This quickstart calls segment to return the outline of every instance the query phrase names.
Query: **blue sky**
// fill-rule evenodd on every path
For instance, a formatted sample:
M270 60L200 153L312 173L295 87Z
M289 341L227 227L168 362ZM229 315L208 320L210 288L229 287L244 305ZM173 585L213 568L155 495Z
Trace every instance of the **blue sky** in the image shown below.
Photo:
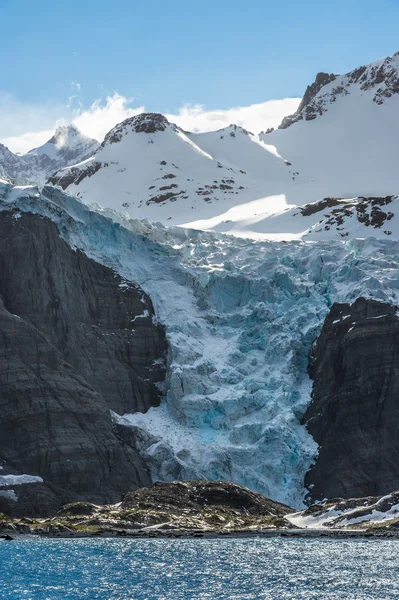
M272 99L301 96L318 71L343 72L399 50L397 27L399 20L399 0L334 0L330 2L311 0L293 1L243 0L148 0L144 2L128 0L0 0L2 59L1 63L0 108L8 107L13 99L17 105L52 108L68 104L87 108L96 99L105 98L115 92L150 110L173 113L184 105L203 105L209 110L251 105ZM0 121L0 139L13 134L8 128Z

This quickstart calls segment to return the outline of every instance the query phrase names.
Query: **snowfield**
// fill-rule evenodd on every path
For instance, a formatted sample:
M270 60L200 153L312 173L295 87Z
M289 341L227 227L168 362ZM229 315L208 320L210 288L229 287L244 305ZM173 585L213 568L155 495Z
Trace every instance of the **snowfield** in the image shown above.
M37 188L13 188L5 183L0 186L0 208L36 212L56 222L64 239L74 248L80 248L96 260L113 268L128 281L135 281L151 296L158 319L165 325L169 348L166 394L160 407L151 409L145 414L113 415L136 429L139 448L151 470L154 480L191 479L228 479L295 507L302 508L305 495L303 479L317 452L317 446L301 424L301 418L310 400L311 382L306 371L309 351L333 302L352 301L362 295L397 304L399 291L399 242L392 239L377 239L310 242L287 242L253 241L220 234L173 228L128 219L114 211L92 212L82 203L54 187L46 186L41 193Z

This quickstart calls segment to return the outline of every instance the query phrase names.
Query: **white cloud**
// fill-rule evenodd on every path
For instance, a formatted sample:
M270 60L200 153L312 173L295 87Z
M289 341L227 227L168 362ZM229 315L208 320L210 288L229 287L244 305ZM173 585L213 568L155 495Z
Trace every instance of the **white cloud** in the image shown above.
M28 132L19 136L11 136L7 138L3 138L1 142L14 152L23 154L28 152L30 150L40 146L47 142L51 138L54 133L54 128L35 132Z
M20 101L12 95L8 93L0 91L0 141L11 148L14 152L25 152L35 146L39 145L48 139L48 131L53 132L65 110L64 104L51 103L29 104Z
M145 111L145 106L135 107L130 107L131 100L114 92L114 95L107 97L105 102L97 99L88 109L81 112L73 119L74 124L84 133L89 136L102 141L107 132L118 123L125 119Z
M101 141L107 132L118 123L145 110L145 106L132 107L132 100L117 93L102 100L97 100L87 109L83 109L76 95L70 97L66 105L59 104L33 105L24 104L9 95L0 93L0 140L13 151L23 153L44 143L49 139L58 125L73 122L85 134ZM176 113L166 114L167 118L184 129L197 132L219 129L234 123L256 133L279 124L284 116L294 113L301 99L295 98L280 99L242 107L236 107L224 110L207 110L203 105L187 105L180 108ZM74 90L79 91L80 84L72 83Z
M300 102L300 98L287 98L279 100L271 100L266 102L243 107L236 107L225 110L213 110L207 111L203 105L187 105L183 107L175 114L170 114L166 115L168 119L177 124L184 129L195 132L210 131L220 129L234 123L254 133L258 133L270 127L277 127L281 122L284 117L295 112Z

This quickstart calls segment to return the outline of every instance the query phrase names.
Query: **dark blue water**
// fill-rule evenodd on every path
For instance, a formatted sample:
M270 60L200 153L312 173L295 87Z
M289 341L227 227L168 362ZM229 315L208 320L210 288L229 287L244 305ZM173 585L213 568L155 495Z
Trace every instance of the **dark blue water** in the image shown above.
M399 542L388 540L300 540L276 538L272 539L219 540L48 540L0 542L0 598L10 600L42 599L57 600L75 599L162 600L236 600L285 599L350 600L399 598Z

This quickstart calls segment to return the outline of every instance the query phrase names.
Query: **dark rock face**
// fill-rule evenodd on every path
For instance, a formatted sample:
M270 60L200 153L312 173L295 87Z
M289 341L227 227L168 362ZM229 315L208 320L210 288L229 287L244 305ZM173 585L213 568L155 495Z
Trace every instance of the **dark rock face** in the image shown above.
M152 304L142 290L124 281L111 270L95 262L79 251L75 252L61 239L55 223L32 214L1 212L0 217L0 399L1 407L0 434L0 460L11 472L41 476L45 484L39 483L2 487L3 492L13 490L18 497L18 503L0 492L0 511L24 514L45 514L67 502L82 500L101 503L117 502L130 489L151 483L148 471L136 450L118 438L113 429L110 412L144 411L160 402L160 393L157 386L164 378L165 338L163 328L155 324Z
M93 163L83 169L73 167L65 173L61 170L59 175L56 173L52 176L48 178L48 182L54 185L58 185L64 190L70 185L74 184L78 184L87 177L90 177L96 174L103 166L107 166L107 163L102 163L98 161L94 161Z
M396 315L396 307L381 302L360 298L353 304L333 304L310 358L309 373L314 382L311 404L302 420L320 447L316 463L308 473L305 482L312 500L340 497L345 498L382 495L399 488L399 441L398 434L399 412L399 319Z
M299 120L303 120L304 116L306 120L312 120L316 118L318 111L312 103L319 92L322 88L335 80L337 76L336 75L321 72L316 75L315 81L310 85L307 88L300 104L296 112L292 115L285 117L279 127L279 129L285 129Z
M118 143L128 131L133 131L137 133L141 133L152 134L165 131L168 126L177 129L177 127L169 122L165 116L159 113L142 113L133 117L130 117L117 125L107 133L101 145L103 147L109 144Z
M299 206L296 215L300 214L305 217L307 217L317 213L321 213L321 219L319 223L319 227L328 230L335 227L339 231L339 235L344 238L349 236L349 232L345 230L346 221L355 217L357 221L367 227L378 229L385 228L381 230L387 235L391 235L392 231L388 229L389 223L394 216L394 212L385 208L398 199L398 196L386 196L384 197L361 197L350 200L340 198L328 197L316 202Z

